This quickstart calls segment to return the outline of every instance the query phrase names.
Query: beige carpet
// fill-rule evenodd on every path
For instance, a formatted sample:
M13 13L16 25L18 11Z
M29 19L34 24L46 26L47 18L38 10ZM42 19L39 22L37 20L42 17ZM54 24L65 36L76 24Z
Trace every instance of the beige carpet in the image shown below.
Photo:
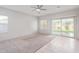
M45 45L52 40L52 36L46 35L38 35L34 37L29 39L25 38L22 37L22 38L13 39L9 40L1 41L0 44L0 53L34 53L35 52Z

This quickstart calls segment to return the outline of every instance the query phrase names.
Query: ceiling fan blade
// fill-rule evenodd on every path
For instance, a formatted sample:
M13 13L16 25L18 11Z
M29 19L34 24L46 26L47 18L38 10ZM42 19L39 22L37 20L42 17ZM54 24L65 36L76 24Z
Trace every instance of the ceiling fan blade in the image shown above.
M43 7L42 9L43 5L37 5L35 6L31 6L31 8L35 8L31 11L34 11L38 13L39 14L42 12L40 11L44 11L48 9L43 9Z
M39 9L43 7L43 5L37 5L38 10Z
M37 6L38 10L40 7L38 4Z
M44 7L42 6L44 5L40 5L40 8Z

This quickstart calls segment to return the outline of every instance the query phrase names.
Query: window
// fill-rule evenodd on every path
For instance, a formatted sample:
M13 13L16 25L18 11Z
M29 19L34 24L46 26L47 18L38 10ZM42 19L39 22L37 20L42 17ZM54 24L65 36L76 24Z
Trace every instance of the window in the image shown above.
M8 31L8 18L9 17L5 16L0 15L0 33L3 33Z
M48 21L46 20L40 20L40 29L42 30L47 29L48 25Z
M59 19L54 19L52 22L52 34L61 34L61 20Z
M72 18L65 18L67 19L62 19L62 35L64 35L72 37L74 36L74 19Z
M60 19L56 19L52 20L52 34L55 34L60 35L60 34L65 36L74 37L74 18L64 18Z
M44 30L42 32L44 31L44 33L46 32L46 33L51 32L51 34L62 35L62 36L67 36L67 37L74 37L74 17L69 17L69 18L58 18L58 19L53 19L52 21L51 20L39 20L39 28L41 32L41 30ZM51 22L50 21L51 21ZM50 22L50 23L49 23Z

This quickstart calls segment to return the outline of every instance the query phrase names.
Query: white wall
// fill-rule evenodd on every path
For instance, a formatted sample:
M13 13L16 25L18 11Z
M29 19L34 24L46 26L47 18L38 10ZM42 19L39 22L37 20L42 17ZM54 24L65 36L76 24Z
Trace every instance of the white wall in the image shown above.
M8 18L9 23L8 28L8 32L4 33L0 33L0 42L2 40L11 39L17 37L24 36L25 35L29 35L34 33L37 32L37 21L36 17L25 14L17 12L3 8L0 8L0 15L8 16L9 20Z
M71 17L74 16L76 17L75 22L75 38L78 39L79 39L79 9L73 9L75 10L71 10L58 13L54 14L46 15L47 16L42 16L41 15L40 20L44 19L42 20L49 20L49 22L52 22L50 21L56 18ZM50 31L51 27L51 24L50 27L48 27L47 33L49 34L51 30ZM44 31L40 30L39 31L39 32L43 32L44 34ZM48 25L49 25L49 24L48 23Z

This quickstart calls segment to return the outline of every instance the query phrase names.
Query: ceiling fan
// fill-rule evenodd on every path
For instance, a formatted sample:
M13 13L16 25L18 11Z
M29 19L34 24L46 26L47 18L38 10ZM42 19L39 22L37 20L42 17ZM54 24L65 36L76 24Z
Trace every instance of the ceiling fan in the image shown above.
M33 7L32 5L32 8L35 8L31 11L35 11L39 13L42 11L46 11L47 9L42 8L45 6L41 5L37 5Z

